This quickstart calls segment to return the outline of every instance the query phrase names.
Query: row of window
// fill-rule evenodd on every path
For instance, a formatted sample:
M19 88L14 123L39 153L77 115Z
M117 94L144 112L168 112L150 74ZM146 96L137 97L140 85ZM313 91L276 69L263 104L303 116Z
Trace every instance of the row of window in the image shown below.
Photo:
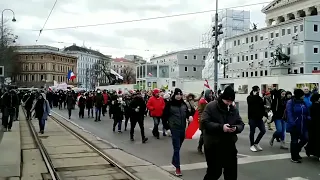
M195 55L191 56L187 55L184 55L184 60L192 59L193 60L198 60L198 56L200 56L201 58L201 55ZM158 60L157 59L156 64L161 63L170 62L173 60L171 59L166 59L168 60L164 59L162 60ZM206 55L202 55L202 59L202 60L206 60ZM174 61L176 61L175 59Z
M17 81L24 82L44 82L49 79L48 78L46 75L40 74L28 74L24 75L18 75L16 78ZM53 81L64 82L69 82L68 78L66 76L58 75L53 75L52 78ZM73 80L72 81L73 83Z
M61 65L56 65L54 64L53 63L51 71L50 69L48 65L49 64L41 63L31 63L27 64L23 64L22 67L23 71L40 71L38 70L49 71L64 72L68 72L69 70L73 71L73 67L69 66Z
M56 60L60 60L62 62L71 63L75 63L75 60L70 58L60 57L62 56L48 55L20 55L19 58L21 60L42 60L46 58L47 58L51 59L55 61Z
M269 39L278 38L280 35L279 29L275 31L262 34L249 37L244 38L242 39L234 40L233 42L233 46L238 46L242 44L254 43L255 42L260 41L258 40L262 41L271 38ZM281 29L281 36L289 35L292 34L292 28L283 28L285 29ZM301 25L293 27L293 32L294 34L298 33L298 31L302 32L304 31L304 27L301 23ZM319 25L315 25L314 30L317 30L317 31L314 32L318 32L318 26ZM227 49L233 48L230 46L230 42L228 43L227 44Z
M268 76L268 70L261 70L259 71L252 71L251 70L250 75L248 71L246 72L242 72L242 77L257 77ZM290 68L288 68L288 74L304 74L304 67L300 67L299 69L294 68L292 72L292 69ZM313 67L313 70L316 71L318 70L318 67ZM229 76L227 73L226 78L230 77Z
M193 67L192 69L194 73L195 72L197 71L197 67ZM184 71L187 72L188 72L188 67L184 67Z

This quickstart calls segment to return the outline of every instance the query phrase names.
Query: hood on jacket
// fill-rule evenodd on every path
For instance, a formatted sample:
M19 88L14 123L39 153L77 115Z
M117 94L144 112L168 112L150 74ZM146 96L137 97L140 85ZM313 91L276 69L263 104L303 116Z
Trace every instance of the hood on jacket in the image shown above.
M44 99L46 100L46 94L44 93L40 93L40 94L43 98Z

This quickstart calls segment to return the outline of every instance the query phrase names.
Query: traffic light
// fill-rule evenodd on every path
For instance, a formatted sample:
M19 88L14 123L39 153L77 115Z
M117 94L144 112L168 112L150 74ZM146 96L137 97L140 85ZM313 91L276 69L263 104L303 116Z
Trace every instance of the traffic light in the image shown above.
M218 36L224 33L221 31L222 27L222 24L220 24L219 23L218 28L216 32L215 26L212 27L212 37L215 37L216 33L218 34Z

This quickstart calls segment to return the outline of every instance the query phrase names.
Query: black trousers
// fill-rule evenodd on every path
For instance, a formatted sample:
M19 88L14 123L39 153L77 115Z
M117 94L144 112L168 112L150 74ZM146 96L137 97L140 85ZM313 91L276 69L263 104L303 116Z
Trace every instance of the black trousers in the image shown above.
M8 112L7 114L2 116L2 124L4 128L11 129L12 127L13 122L15 119L15 110L13 109L9 109L11 110L7 110Z
M26 113L27 118L26 116L27 120L31 120L31 108L25 108L26 112Z
M207 171L205 176L203 180L219 180L223 172L224 178L224 180L237 180L237 150L234 143L230 142L232 143L228 145L214 144L206 145L206 143L204 144L204 148L207 165Z
M81 107L83 106L79 107L79 117L82 118L84 117L84 113L85 107Z
M102 114L104 117L107 112L107 105L103 105L102 108Z
M130 131L130 138L133 139L134 137L134 130L136 126L137 122L140 128L141 136L142 140L145 139L144 124L144 116L142 115L139 116L131 116L130 119L131 126Z
M70 108L68 108L68 113L69 119L71 116L72 109Z

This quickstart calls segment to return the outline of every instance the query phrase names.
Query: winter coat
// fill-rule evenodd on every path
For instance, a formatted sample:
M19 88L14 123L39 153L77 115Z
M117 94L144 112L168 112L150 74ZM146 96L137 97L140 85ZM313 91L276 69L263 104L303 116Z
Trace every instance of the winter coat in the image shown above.
M287 131L290 132L294 132L299 134L303 136L306 136L307 134L307 122L310 119L309 112L308 108L305 103L304 100L300 100L292 99L288 101L286 106L287 122Z
M252 91L248 97L247 96L248 112L248 119L251 120L262 120L263 116L268 116L266 112L265 111L264 103L262 98L258 95L254 95L253 96Z
M48 116L50 116L50 111L51 111L48 100L46 100L46 97L44 93L42 93L43 99L39 100L39 98L34 104L31 110L31 113L34 109L35 113L35 117L40 120L43 119L47 120ZM43 104L38 104L41 103ZM41 108L43 109L40 109Z
M165 103L163 98L162 97L158 97L158 98L154 96L150 97L147 103L147 107L150 112L150 116L153 117L161 117L163 113L163 111L165 107Z
M310 108L312 104L311 99L312 94L310 93L306 94L305 93L304 100L304 101L308 109Z
M101 93L97 93L94 99L95 107L100 108L102 107L104 103L104 99L102 94Z
M229 142L235 144L238 139L237 134L242 132L245 126L239 114L238 108L237 110L235 106L229 106L229 110L224 104L221 98L218 99L207 104L202 114L201 125L203 129L204 137L205 144L209 146L220 144L224 144ZM225 133L223 130L223 124L228 124L236 126L236 131L233 133Z
M123 106L122 102L121 102L117 100L115 100L113 106L113 113L112 111L113 115L113 119L118 120L123 120L124 112Z
M138 116L142 116L143 118L146 109L146 105L144 99L141 97L135 97L130 101L129 108L130 114L133 118L134 120L134 117ZM137 112L135 111L137 107L139 107L139 111Z
M189 118L190 114L190 113L188 110L188 108L184 101L182 99L180 103L176 100L171 99L171 101L168 101L164 109L162 119L163 117L163 121L167 122L171 130L172 129L181 130L185 131L187 123L187 118ZM167 129L166 126L165 129Z
M311 120L308 124L308 134L309 136L308 149L311 154L315 156L320 157L320 132L318 129L320 126L320 104L319 102L315 102L311 105L310 112Z
M93 108L94 104L94 97L92 96L90 97L89 95L86 99L86 108L89 109Z
M75 102L75 98L71 95L67 95L66 99L67 109L74 109Z

